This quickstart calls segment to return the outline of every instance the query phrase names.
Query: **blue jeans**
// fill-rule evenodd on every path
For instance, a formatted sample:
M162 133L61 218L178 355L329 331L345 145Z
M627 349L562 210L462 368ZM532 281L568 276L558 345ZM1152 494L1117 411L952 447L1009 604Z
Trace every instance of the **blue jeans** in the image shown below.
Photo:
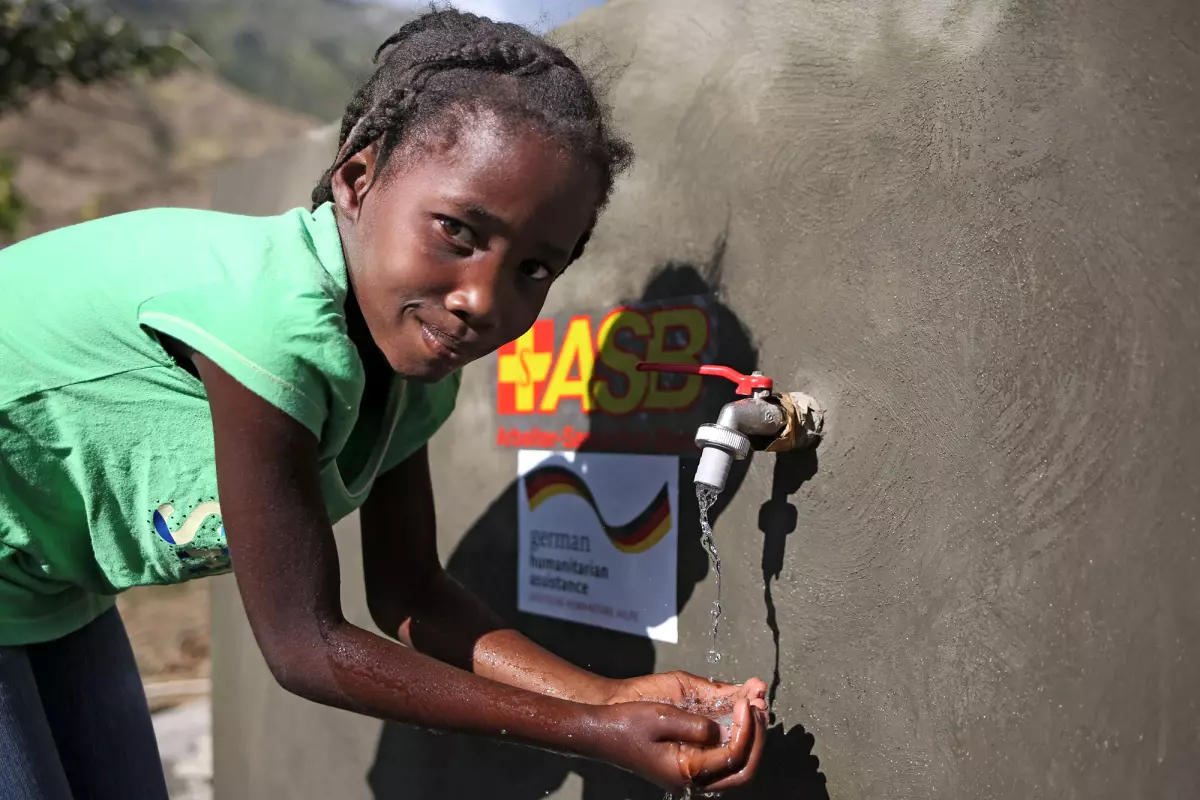
M168 795L148 706L129 640L115 608L82 629L52 642L18 647L0 647L0 797L4 800L166 800Z

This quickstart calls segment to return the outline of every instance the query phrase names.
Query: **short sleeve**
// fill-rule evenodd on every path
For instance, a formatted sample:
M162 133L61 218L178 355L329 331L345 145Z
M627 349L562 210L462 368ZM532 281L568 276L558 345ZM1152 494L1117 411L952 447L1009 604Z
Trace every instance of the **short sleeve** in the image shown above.
M344 319L334 299L317 287L297 287L273 279L224 282L181 288L149 298L137 310L140 325L174 338L203 354L253 392L301 423L322 441L326 439L326 427L330 419L354 419L361 391L361 366L345 330Z

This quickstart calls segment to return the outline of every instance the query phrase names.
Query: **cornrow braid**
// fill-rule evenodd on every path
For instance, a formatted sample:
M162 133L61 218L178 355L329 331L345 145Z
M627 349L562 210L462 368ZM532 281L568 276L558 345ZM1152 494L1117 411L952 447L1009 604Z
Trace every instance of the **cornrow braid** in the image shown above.
M376 71L353 96L341 120L338 155L312 192L313 209L333 200L332 176L356 154L378 142L376 170L382 170L392 153L419 129L456 124L456 116L444 112L453 107L487 108L513 120L538 126L598 167L602 180L601 207L607 202L616 176L633 160L630 146L610 131L604 111L589 80L564 52L522 27L452 10L439 10L414 19L385 40L375 54ZM579 258L592 231L589 226L571 259Z

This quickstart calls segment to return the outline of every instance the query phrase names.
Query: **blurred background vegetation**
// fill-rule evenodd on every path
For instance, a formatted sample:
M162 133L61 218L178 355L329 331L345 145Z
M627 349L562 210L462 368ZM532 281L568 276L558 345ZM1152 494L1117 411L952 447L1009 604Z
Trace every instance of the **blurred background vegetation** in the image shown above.
M414 15L394 7L347 0L107 0L107 7L147 32L177 31L187 35L212 58L217 73L230 84L274 104L303 113L330 119L340 116L354 88L372 72L371 56L384 38Z
M380 41L417 12L355 0L0 0L0 247L19 238L95 216L154 205L207 206L208 169L231 157L256 155L323 122L338 118L354 89L372 70L371 58Z

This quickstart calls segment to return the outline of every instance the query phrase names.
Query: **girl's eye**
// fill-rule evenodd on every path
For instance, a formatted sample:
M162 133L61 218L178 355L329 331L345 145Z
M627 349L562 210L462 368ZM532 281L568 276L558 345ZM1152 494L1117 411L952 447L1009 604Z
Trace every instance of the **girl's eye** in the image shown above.
M456 241L467 246L474 247L475 243L473 231L464 224L454 219L446 217L439 217L438 221L445 234Z
M537 281L547 280L553 276L552 271L544 265L537 262L527 261L522 264L521 269L524 274L531 279Z

